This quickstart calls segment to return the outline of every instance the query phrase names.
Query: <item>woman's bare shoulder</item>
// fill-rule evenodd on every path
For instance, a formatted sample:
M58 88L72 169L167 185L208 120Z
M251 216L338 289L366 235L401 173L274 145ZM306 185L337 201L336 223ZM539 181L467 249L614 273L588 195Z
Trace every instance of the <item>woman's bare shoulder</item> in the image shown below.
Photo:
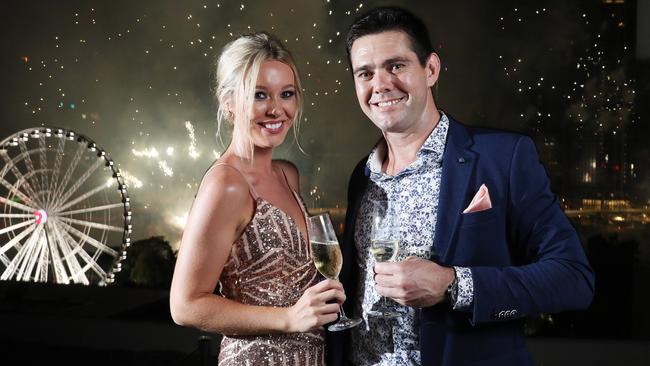
M247 181L241 172L231 165L223 164L214 164L206 173L202 180L196 197L206 199L210 201L217 201L222 204L224 203L233 204L238 206L245 203L251 199L249 185Z

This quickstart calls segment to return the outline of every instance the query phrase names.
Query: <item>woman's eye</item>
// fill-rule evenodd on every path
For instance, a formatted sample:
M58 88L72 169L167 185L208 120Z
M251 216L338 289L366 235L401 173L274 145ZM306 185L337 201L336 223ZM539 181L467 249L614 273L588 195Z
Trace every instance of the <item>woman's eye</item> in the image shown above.
M282 92L281 96L284 98L290 98L294 96L295 95L295 91L291 90L286 91Z
M266 98L266 93L258 91L259 92L255 92L254 97L257 100L261 100Z

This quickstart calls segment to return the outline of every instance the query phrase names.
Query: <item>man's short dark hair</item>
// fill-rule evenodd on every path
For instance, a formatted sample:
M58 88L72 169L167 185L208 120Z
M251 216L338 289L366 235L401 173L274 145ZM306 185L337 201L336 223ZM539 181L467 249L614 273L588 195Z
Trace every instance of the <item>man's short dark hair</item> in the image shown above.
M407 34L411 44L411 48L416 54L422 66L426 64L427 60L431 53L435 52L430 39L427 28L423 22L412 13L402 8L396 7L377 7L367 12L356 19L350 27L346 39L346 48L348 56L348 60L351 61L350 57L352 45L358 38L387 31L402 31Z

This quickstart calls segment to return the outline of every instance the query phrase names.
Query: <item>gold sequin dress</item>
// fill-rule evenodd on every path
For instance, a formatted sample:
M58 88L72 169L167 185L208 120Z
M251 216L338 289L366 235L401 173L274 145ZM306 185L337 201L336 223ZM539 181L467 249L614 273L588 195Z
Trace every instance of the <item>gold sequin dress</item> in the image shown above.
M306 289L319 282L318 274L310 257L309 246L302 236L298 227L291 217L258 195L250 185L251 194L256 202L256 209L253 217L241 236L233 245L220 279L221 292L224 297L249 305L287 307L294 305ZM219 358L219 365L225 366L254 365L324 366L324 332L316 332L251 336L223 336ZM293 192L305 215L306 211L298 195Z

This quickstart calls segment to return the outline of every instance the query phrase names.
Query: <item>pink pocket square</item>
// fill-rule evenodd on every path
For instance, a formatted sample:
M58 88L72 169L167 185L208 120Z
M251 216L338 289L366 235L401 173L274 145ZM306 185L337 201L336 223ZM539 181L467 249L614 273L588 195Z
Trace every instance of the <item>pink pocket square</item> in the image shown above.
M491 202L489 194L488 189L483 183L469 205L462 213L470 213L482 211L492 208Z

